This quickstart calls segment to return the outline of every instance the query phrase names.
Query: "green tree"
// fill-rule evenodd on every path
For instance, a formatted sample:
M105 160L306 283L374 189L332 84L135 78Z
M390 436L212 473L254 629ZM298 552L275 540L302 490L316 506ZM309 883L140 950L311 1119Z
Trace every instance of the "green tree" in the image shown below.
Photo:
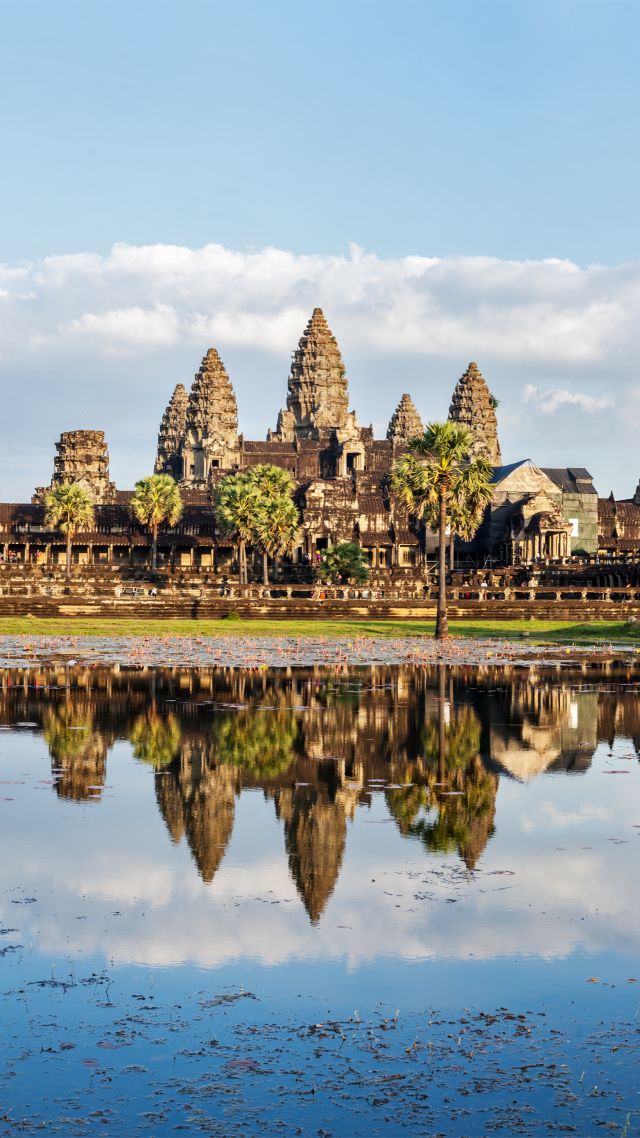
M231 714L216 715L212 723L211 741L218 764L228 764L243 769L256 778L274 778L290 767L295 758L295 749L299 733L299 721L289 706L283 704L273 710L261 709L259 705Z
M263 552L263 583L268 586L268 559L270 556L275 563L283 554L291 553L298 541L299 531L299 514L294 502L289 496L263 501L256 517L254 532L254 539Z
M258 509L255 516L252 539L262 552L263 558L263 583L268 586L268 557L274 560L292 551L298 541L299 512L293 500L294 481L288 470L269 464L260 464L246 471L246 475L255 486L259 496Z
M181 741L181 732L179 723L175 715L170 713L165 717L160 715L152 705L148 710L138 716L132 727L129 739L134 755L139 761L147 763L158 770L170 765L179 753Z
M155 474L136 481L134 493L129 504L130 513L141 525L150 530L152 537L151 568L155 574L157 567L158 532L160 525L165 524L172 526L176 524L183 512L183 503L179 487L171 476L166 474Z
M369 569L364 552L361 546L355 542L342 542L323 550L317 572L320 579L325 582L334 584L343 581L353 581L359 584L368 581Z
M93 501L88 491L78 483L69 483L65 482L57 485L46 491L44 496L45 518L46 523L66 535L66 580L70 580L72 538L82 527L86 530L94 525L94 508Z
M451 420L443 423L429 423L423 435L409 440L409 451L395 462L391 475L391 490L408 505L411 512L425 520L439 534L439 581L436 629L435 636L440 639L448 638L446 578L446 529L457 524L459 534L472 535L478 528L484 507L491 498L491 465L480 457L469 462L468 457L473 441L473 433Z
M450 543L450 568L453 569L453 544L455 536L461 537L464 541L471 541L477 532L482 522L486 508L491 500L492 494L491 478L493 469L489 461L478 457L474 462L463 468L459 477L452 486L449 509Z
M246 471L224 477L216 488L215 507L216 523L222 531L235 539L238 545L239 579L241 584L246 584L248 580L246 550L247 544L254 540L256 520L260 509L260 497L257 485Z

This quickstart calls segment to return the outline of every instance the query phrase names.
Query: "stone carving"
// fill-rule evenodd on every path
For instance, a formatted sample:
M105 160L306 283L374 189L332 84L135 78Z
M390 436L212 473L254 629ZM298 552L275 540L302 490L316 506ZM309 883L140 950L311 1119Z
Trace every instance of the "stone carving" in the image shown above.
M181 449L182 465L182 477L186 484L206 489L212 470L233 466L233 454L238 448L238 418L236 397L227 372L216 349L210 348L203 359L191 389L187 406L185 438Z
M424 426L411 397L405 393L401 398L389 422L386 436L389 441L396 445L406 444L409 439L424 433Z
M497 430L497 421L494 401L484 378L475 362L470 362L467 369L456 385L449 410L449 418L470 429L475 437L470 453L470 458L481 457L486 458L494 466L501 465L501 455Z
M33 495L33 502L41 502L47 489L66 483L76 483L84 487L91 495L96 504L108 504L114 502L116 491L115 484L109 479L109 454L103 431L89 430L75 430L62 433L56 445L57 454L54 460L54 470L50 486L46 488L38 488Z
M159 430L157 455L154 469L156 473L169 473L178 480L182 477L182 462L180 451L186 430L189 396L183 384L178 383L164 413Z
M277 430L270 433L270 438L293 442L294 437L309 438L316 437L319 431L329 428L344 428L348 426L348 386L345 369L337 343L320 308L315 308L293 357L288 384L287 411L280 411Z

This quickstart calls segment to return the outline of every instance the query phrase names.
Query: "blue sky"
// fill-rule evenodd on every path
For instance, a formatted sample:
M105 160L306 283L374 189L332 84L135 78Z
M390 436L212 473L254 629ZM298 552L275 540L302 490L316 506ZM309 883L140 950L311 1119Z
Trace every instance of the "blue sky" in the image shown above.
M271 244L296 251L341 252L352 240L382 255L488 254L511 258L568 257L581 263L622 261L640 254L640 228L637 223L640 4L621 0L471 0L325 0L237 0L3 0L0 75L3 174L0 183L0 210L11 223L4 235L4 257L17 258L88 249L106 252L114 241L202 244L212 240L237 248Z
M640 349L635 316L640 288L640 227L637 223L640 3L623 0L383 0L220 2L209 0L0 0L0 213L4 220L0 259L0 375L5 413L0 422L0 497L28 497L35 482L49 479L54 436L74 424L106 428L117 481L127 484L150 468L159 417L175 381L189 382L209 342L218 345L236 386L246 435L263 435L284 399L289 355L316 300L323 304L344 352L357 410L382 429L401 392L410 389L426 418L445 414L451 389L471 357L476 358L500 398L504 456L590 466L603 493L632 494L640 472L620 459L636 438L640 401L632 376ZM251 256L251 287L234 275L233 292L222 295L223 272L199 288L205 270L195 253L212 245L233 256ZM451 268L417 297L410 283L414 257ZM144 280L131 269L149 245L159 254ZM353 245L379 260L353 270ZM372 325L394 309L384 345ZM16 425L31 417L28 445L18 444ZM256 303L256 279L261 276L272 301ZM298 258L282 277L282 261L264 250ZM122 244L131 250L128 265L111 253ZM126 326L125 346L104 332ZM548 260L574 266L549 273ZM212 258L206 272L219 273L221 257ZM185 257L198 278L184 278Z

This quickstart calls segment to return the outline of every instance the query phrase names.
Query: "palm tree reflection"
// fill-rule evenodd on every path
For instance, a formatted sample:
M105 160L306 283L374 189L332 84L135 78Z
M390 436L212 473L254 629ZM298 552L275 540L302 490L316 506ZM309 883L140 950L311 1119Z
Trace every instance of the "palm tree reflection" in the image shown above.
M388 803L403 835L419 838L429 852L450 853L457 851L468 869L473 869L494 831L495 807L498 777L487 770L480 757L481 723L473 708L468 704L455 709L452 684L447 694L444 665L438 668L437 718L427 723L423 733L425 761L419 784L402 791L389 792L399 796Z
M80 703L68 697L62 706L46 708L43 715L43 733L51 758L55 789L58 797L78 802L84 802L98 799L106 777L107 742L103 734L94 730L92 710L84 701Z

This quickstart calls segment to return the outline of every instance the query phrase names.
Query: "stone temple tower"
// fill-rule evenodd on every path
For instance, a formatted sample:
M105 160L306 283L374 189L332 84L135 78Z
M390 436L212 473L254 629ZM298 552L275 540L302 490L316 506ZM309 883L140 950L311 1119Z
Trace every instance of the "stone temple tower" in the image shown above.
M216 349L211 347L204 357L191 389L186 407L184 432L179 451L179 475L184 485L199 489L207 489L213 471L220 469L231 469L238 465L238 417L236 397L227 372ZM176 424L181 412L182 395L172 409ZM159 446L157 466L162 461ZM170 404L164 416L169 416Z
M327 429L348 430L351 425L348 407L348 382L340 350L321 309L316 306L294 353L288 383L286 410L280 410L276 432L270 432L270 438L292 442L296 438L317 438L320 431Z
M164 413L159 430L157 455L154 469L156 473L168 473L178 481L182 476L182 465L181 448L186 430L187 411L189 400L188 394L183 384L178 383Z
M49 489L64 483L78 483L87 490L96 504L110 503L115 500L115 484L110 480L109 469L109 454L103 431L89 430L82 429L62 432L56 446L57 453L54 462L54 470ZM33 497L33 501L41 501L46 488L38 488Z
M424 426L411 397L405 393L401 398L390 420L386 437L393 445L405 445L409 439L423 434Z
M484 378L475 362L470 362L467 369L458 382L454 390L449 412L450 419L461 424L473 432L475 440L470 452L470 458L484 457L494 466L500 466L502 461L497 429L497 421L494 401Z

